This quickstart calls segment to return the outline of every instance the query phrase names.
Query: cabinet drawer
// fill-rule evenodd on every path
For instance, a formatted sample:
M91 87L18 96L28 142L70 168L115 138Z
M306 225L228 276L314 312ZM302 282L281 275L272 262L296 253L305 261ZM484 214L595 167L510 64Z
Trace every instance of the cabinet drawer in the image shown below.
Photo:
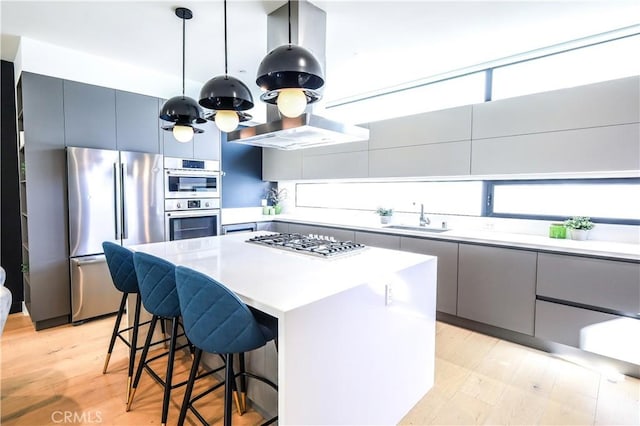
M375 233L365 232L355 231L355 242L370 246L391 249L396 250L400 250L400 237L393 235L387 235Z
M306 225L290 223L288 232L295 233L305 234L310 234L333 237L337 240L342 241L354 241L354 231L343 229L334 228L311 225Z
M538 300L536 304L535 337L567 345L636 364L640 364L640 339L631 337L640 335L640 320L629 318Z
M538 257L537 295L608 309L631 315L640 315L640 264L627 262L588 258L576 256L558 255L541 253Z

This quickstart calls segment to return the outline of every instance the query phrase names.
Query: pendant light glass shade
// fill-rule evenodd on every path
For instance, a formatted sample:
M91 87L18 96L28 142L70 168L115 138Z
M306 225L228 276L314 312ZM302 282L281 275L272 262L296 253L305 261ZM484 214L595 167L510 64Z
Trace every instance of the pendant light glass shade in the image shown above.
M250 110L254 106L252 94L248 88L243 82L236 78L228 75L227 52L227 25L226 0L224 2L224 23L225 63L225 74L220 76L213 77L201 88L199 104L205 108L214 110L215 111L206 118L214 121L221 131L228 132L235 130L239 122L250 120L252 116L242 111Z
M277 47L268 53L258 67L256 83L265 92L261 96L262 101L272 104L277 104L280 112L287 117L296 117L305 111L300 105L301 99L305 99L305 105L321 100L321 94L318 90L324 85L324 77L322 67L311 51L291 43L291 4L289 0L289 44ZM285 100L278 100L284 94Z
M166 101L160 110L159 119L173 123L173 125L163 126L162 129L168 131L172 131L175 138L180 142L187 143L193 138L194 133L203 133L203 130L193 127L193 124L201 124L207 122L203 117L203 110L195 100L189 97L184 95L185 79L185 21L192 18L193 14L189 9L183 8L176 8L175 13L179 18L183 20L183 50L182 65L183 69L182 82L182 95L175 96Z

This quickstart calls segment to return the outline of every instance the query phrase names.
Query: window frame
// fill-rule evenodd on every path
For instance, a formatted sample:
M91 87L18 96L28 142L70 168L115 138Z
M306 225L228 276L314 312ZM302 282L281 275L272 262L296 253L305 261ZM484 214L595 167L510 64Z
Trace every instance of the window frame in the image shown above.
M509 180L489 180L485 181L486 187L486 192L485 203L486 213L485 217L522 219L562 221L567 219L567 216L506 213L497 213L493 211L495 196L495 186L520 185L526 184L545 185L580 184L601 184L632 183L640 185L640 177L630 177L628 178L594 178L572 179L539 179L531 180L527 179ZM591 217L592 222L596 223L630 225L640 225L640 219L623 219L604 217Z

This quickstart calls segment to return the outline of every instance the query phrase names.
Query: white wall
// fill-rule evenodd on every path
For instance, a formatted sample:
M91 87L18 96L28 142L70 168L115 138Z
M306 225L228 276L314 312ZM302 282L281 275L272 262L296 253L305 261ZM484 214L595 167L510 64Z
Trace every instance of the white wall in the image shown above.
M106 58L62 47L37 40L22 37L19 46L14 64L16 75L16 82L22 71L29 72L106 87L162 98L168 98L181 94L182 87L181 78ZM185 94L195 99L199 98L200 89L204 83L186 79L185 86ZM176 59L176 74L181 74L181 62Z

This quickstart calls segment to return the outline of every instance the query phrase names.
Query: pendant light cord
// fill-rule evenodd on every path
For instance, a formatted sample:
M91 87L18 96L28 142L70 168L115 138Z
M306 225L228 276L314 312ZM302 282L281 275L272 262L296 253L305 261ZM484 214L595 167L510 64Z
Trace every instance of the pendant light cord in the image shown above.
M186 20L183 16L182 19L183 23L182 34L182 95L184 98L185 92L185 28Z
M227 2L228 1L224 0L224 41L225 49L224 48L225 55L225 78L226 78L228 74L227 59Z
M291 40L291 0L289 0L288 3L288 35L289 45L290 47L292 43Z

